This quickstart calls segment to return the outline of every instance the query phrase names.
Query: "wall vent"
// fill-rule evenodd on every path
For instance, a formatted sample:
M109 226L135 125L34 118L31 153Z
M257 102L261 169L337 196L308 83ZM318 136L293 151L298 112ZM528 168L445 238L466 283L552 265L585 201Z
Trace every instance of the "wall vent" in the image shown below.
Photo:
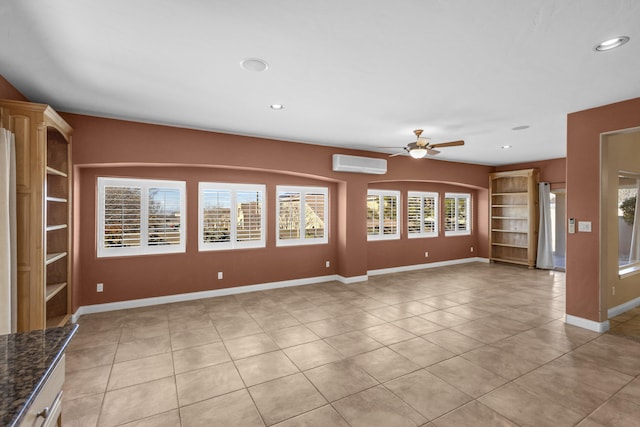
M387 170L387 159L372 158L348 155L334 154L333 157L333 171L338 172L365 173L363 174L386 174Z

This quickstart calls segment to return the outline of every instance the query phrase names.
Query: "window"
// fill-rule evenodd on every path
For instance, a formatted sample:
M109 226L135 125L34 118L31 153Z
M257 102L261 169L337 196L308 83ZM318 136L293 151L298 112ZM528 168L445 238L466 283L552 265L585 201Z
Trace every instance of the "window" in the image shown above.
M328 187L293 187L277 186L277 211L278 225L276 246L328 243Z
M471 232L471 198L470 194L458 193L445 193L445 207L444 211L445 219L445 236L460 235L469 235Z
M98 178L98 244L97 253L99 257L185 252L185 181L173 181L109 178Z
M618 212L617 216L618 230L618 274L623 278L636 273L640 270L640 222L635 212L639 205L638 194L640 187L640 175L627 172L620 171L618 175L618 198L617 202Z
M409 238L424 237L434 237L438 235L438 193L426 192L408 192L407 211L408 224L407 229Z
M199 251L230 249L265 247L265 233L264 229L265 219L264 199L265 185L254 185L219 183L210 183L200 182L199 187Z
M400 192L396 191L376 190L369 190L367 196L367 232L368 240L393 239L400 239L400 222L399 224L400 212L399 204L400 198Z

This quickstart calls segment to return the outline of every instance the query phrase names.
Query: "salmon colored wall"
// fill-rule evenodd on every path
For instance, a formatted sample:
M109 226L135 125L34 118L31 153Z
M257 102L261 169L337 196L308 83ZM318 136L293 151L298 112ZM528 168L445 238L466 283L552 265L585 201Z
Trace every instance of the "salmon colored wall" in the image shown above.
M397 182L396 183L372 184L368 187L373 189L396 190L401 192L401 239L389 240L377 240L369 241L367 245L368 263L368 270L373 270L421 264L480 256L478 252L478 228L479 220L476 212L479 206L482 212L486 212L486 205L479 205L477 200L477 191L469 188L437 183ZM421 238L407 238L407 191L426 191L439 193L439 232L437 237ZM467 236L444 236L444 202L445 192L459 192L472 194L472 233ZM425 258L425 252L429 252L429 257ZM472 246L475 252L469 251ZM481 242L486 243L486 239Z
M478 193L476 239L487 240L486 197L490 167L425 159L417 160L406 157L390 158L384 154L162 126L71 114L61 114L74 128L73 162L76 175L74 194L75 199L74 268L74 306L237 286L337 274L348 279L365 276L370 267L365 223L367 186L373 181L410 182L438 182L470 189ZM189 198L187 254L154 255L97 260L95 254L95 178L106 173L142 177L187 179L190 194L196 191L198 180L212 180L266 183L271 195L275 185L290 185L303 182L330 186L331 217L331 244L289 248L275 248L275 225L269 220L267 248L259 249L197 253L196 199ZM387 175L372 175L332 172L332 156L336 153L389 159ZM449 260L465 257L455 245L446 245L439 251L438 260ZM488 249L485 241L474 256L486 256ZM98 281L106 284L102 296L94 292ZM267 195L267 204L271 217L275 216L275 208ZM224 271L224 280L216 281L216 271ZM460 238L460 247L469 248L466 239ZM331 261L331 268L325 268L325 260ZM414 249L402 247L399 252ZM396 266L407 265L399 260Z
M0 99L5 99L23 101L28 101L28 99L0 74Z
M539 178L540 182L550 182L552 190L565 188L566 184L566 158L557 158L548 160L500 166L495 168L496 172L519 170L534 168L539 170Z
M574 218L578 221L592 221L592 233L578 232L568 235L567 242L566 275L566 314L594 321L601 322L607 319L607 307L601 304L600 263L600 252L602 248L599 235L600 224L600 137L602 133L631 128L640 126L640 97L630 100L569 114L567 120L567 218Z

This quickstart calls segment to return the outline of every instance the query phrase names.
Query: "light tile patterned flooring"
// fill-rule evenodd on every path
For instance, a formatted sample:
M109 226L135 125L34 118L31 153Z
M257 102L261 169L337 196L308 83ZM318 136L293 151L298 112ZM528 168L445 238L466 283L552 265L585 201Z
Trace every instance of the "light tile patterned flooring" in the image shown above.
M80 328L67 353L67 378L64 386L64 426L281 426L427 426L431 427L498 426L640 426L640 343L608 334L602 335L564 324L564 273L530 270L504 265L477 263L373 277L366 282L346 285L333 282L84 316L79 320Z

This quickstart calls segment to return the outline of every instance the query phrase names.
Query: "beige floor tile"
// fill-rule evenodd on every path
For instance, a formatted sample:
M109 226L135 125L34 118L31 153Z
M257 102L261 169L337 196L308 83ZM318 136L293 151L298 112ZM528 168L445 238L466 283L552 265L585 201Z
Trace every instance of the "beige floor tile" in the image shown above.
M329 318L334 317L334 315L322 309L315 307L308 308L293 310L289 313L301 323L307 323L315 321Z
M380 308L369 310L367 312L371 314L388 322L403 319L409 317L413 317L413 314L403 309L393 306L386 306Z
M348 357L382 347L382 344L370 337L359 331L354 331L324 339L326 342L346 357Z
M353 361L347 360L342 360L318 367L305 372L306 377L311 381L327 400L331 402L379 384L376 380L359 367Z
M447 329L424 335L421 337L448 350L456 354L461 354L479 347L483 346L483 343L470 337L449 329Z
M163 354L142 358L114 364L112 369L107 388L108 391L163 378L174 375L173 365L173 361L171 353L163 353Z
M498 412L517 423L524 426L555 427L572 426L582 419L582 415L566 407L561 405L549 398L541 397L515 384L510 383L480 398L480 402Z
M254 320L250 319L241 319L243 320L219 321L215 321L215 326L220 336L225 340L250 335L252 335L264 332Z
M111 370L111 365L97 367L76 371L66 372L65 381L63 388L66 400L72 400L78 398L105 392Z
M284 352L280 351L276 351L268 353L262 354L235 361L236 366L246 385L250 386L254 385L299 372L298 368L288 359Z
M118 344L114 342L106 345L81 349L73 351L66 351L66 364L65 366L66 372L70 372L99 366L112 365Z
M512 335L532 329L532 326L510 319L499 314L495 314L477 320L478 323L485 325L490 328L495 328L501 331L512 334Z
M415 335L397 326L390 324L385 324L364 329L360 331L384 345L390 345L399 342L408 340L416 337Z
M588 387L582 382L574 377L568 376L544 366L515 380L517 385L539 396L548 398L585 416L590 413L611 397L611 394L592 387Z
M565 352L547 346L540 342L540 340L535 337L526 336L522 334L519 334L514 336L493 344L492 346L501 350L504 352L526 359L539 364L543 364L551 361L563 355Z
M246 389L242 389L237 391L191 405L180 407L180 414L183 427L204 427L221 426L264 427L264 424L250 396Z
M616 396L608 401L589 416L589 419L605 426L614 426L635 427L640 426L640 404L638 401L634 402Z
M417 316L399 320L390 323L405 330L415 335L422 335L441 330L446 328L445 327L429 321Z
M331 405L327 405L274 425L280 427L350 427L348 423L335 411Z
M268 426L284 420L325 405L327 402L311 383L307 379L303 374L299 373L285 377L276 379L249 388L249 391L263 419Z
M170 332L168 324L168 321L163 322L147 326L139 327L126 327L122 328L122 333L120 337L120 342L128 342L143 339L162 336L169 336Z
M97 424L103 400L104 394L100 393L101 394L92 395L72 400L63 399L63 406L62 410L64 426L67 427L95 427Z
M366 312L360 312L338 317L336 319L356 329L362 329L386 323L386 321L380 318L370 314Z
M411 340L405 341L390 346L388 347L422 367L430 366L431 365L455 356L455 354L431 342L419 337Z
M455 357L426 368L427 371L437 376L451 385L471 396L476 398L504 384L508 381L494 373L478 366L461 357Z
M154 381L107 392L104 399L103 410L100 416L98 425L101 427L110 427L145 418L174 409L178 407L175 383L174 377L170 377Z
M297 325L281 329L269 331L268 334L276 343L281 348L291 347L297 345L321 339L317 335L304 325Z
M471 320L476 320L490 315L493 313L465 304L444 309L441 311L453 314L457 316L465 318Z
M322 340L320 340L292 347L286 348L283 350L285 353L294 363L302 371L306 370L342 359L344 357L339 352Z
M407 403L429 420L432 420L472 400L471 397L465 394L433 375L424 370L420 370L385 383L385 386L397 396Z
M180 406L184 406L244 388L244 384L235 366L232 362L228 362L217 365L176 375L176 382L178 395L178 399Z
M484 405L477 401L473 401L433 421L434 427L478 427L482 426L493 427L518 427L516 424Z
M179 412L177 409L169 411L146 418L122 425L122 427L179 427L181 424Z
M383 347L372 351L355 356L350 359L376 379L381 382L385 382L422 368L420 366L387 347Z
M377 386L352 395L333 403L333 405L340 414L348 421L351 426L356 427L382 426L389 427L407 427L420 426L427 422L425 418L383 386Z
M459 303L449 300L442 296L436 296L418 300L418 302L432 306L438 309L444 309L459 305Z
M162 336L154 337L138 340L120 343L117 348L117 352L115 356L115 363L123 362L144 357L170 352L171 350L171 344L169 336Z
M540 365L531 361L519 357L487 345L470 351L461 355L463 357L476 365L488 370L500 376L511 380L516 378L539 367Z
M121 329L114 329L97 332L93 332L89 330L83 330L81 326L80 326L70 343L67 349L68 352L102 346L109 344L118 343L122 333Z
M541 371L549 371L551 375L566 376L583 384L587 387L601 390L611 395L619 390L631 381L634 378L610 368L595 363L591 360L582 357L572 352L549 363L539 369Z
M355 328L334 318L330 318L307 323L306 322L305 326L315 333L318 337L324 338L348 332L353 330Z
M226 350L222 342L187 348L173 352L173 357L175 372L177 374L230 361L231 359Z
M407 313L415 316L428 313L438 309L430 305L424 304L417 301L410 301L402 303L392 306L394 307L407 312Z
M241 337L225 341L225 345L232 359L239 359L263 353L274 351L279 349L278 345L265 333L253 335Z
M174 319L169 319L169 327L172 334L179 331L185 331L189 330L213 327L213 323L210 317L205 313L191 313L191 315Z
M214 327L207 327L205 328L194 329L185 331L179 331L171 333L171 346L174 351L197 346L214 343L222 340Z
M500 341L513 335L513 333L496 328L488 326L478 322L473 321L451 328L452 330L472 338L483 343L488 344Z
M419 316L424 319L448 328L456 326L469 322L469 319L441 310L432 312Z
M640 402L640 376L623 388L618 394L619 397L629 400L633 402Z
M278 312L265 315L253 316L255 320L263 330L268 331L277 329L281 329L292 326L299 325L300 323L299 321L288 313L283 311Z
M591 360L600 365L609 367L618 371L629 375L636 376L640 374L640 347L639 343L621 337L605 334L575 350L575 353Z

